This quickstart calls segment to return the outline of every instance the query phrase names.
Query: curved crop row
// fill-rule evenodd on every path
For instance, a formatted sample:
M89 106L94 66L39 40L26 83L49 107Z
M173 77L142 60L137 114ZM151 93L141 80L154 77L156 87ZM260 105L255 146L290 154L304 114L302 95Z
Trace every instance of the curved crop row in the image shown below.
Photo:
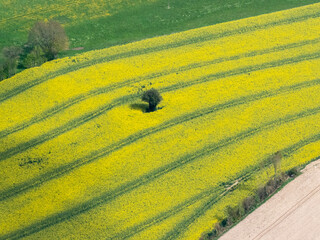
M142 77L129 79L122 82L109 85L105 87L98 88L71 98L67 101L53 107L33 117L29 120L10 128L0 131L0 138L6 137L6 136L19 131L34 124L44 120L74 105L91 97L98 95L107 93L119 88L121 88L130 84L137 83L145 80L149 80L177 72L181 72L210 65L228 61L236 60L241 58L252 57L258 55L262 55L268 53L275 52L287 49L299 47L311 44L315 44L320 42L320 38L315 38L317 39L303 41L290 44L287 44L267 49L253 51L229 57L215 59L211 61L202 62L190 64L179 68L174 68L172 69L150 74Z
M97 151L95 151L84 157L76 160L46 173L35 178L29 180L6 190L1 191L0 201L4 200L15 195L26 191L32 188L36 187L45 182L64 175L77 168L96 160L133 143L134 142L158 132L176 125L181 124L199 117L229 108L234 107L251 102L289 92L292 92L297 90L314 86L320 84L320 79L314 79L316 80L307 81L290 86L286 86L273 91L259 93L239 98L217 105L202 109L192 113L183 115L163 123L155 127L149 128L132 135L111 145Z
M103 106L96 110L78 118L74 119L66 124L61 126L46 133L27 142L22 143L14 147L0 153L0 161L5 160L17 154L27 150L52 139L73 129L78 127L87 122L95 118L104 114L109 110L113 108L122 104L127 103L137 98L137 94L133 94L113 100L112 103ZM210 75L205 78L197 79L184 84L185 85L178 84L166 87L165 87L159 91L163 92L172 91L182 88L189 87L193 85L228 77L261 70L262 69L277 67L288 64L296 63L300 61L304 61L309 60L316 59L320 57L320 53L312 53L314 54L302 55L295 58L290 58L278 61L269 62L269 63L252 66L244 68L237 69L232 71L223 72L216 74Z
M96 198L90 200L63 212L55 214L20 230L15 231L4 237L16 239L32 234L55 224L59 223L83 213L102 204L105 204L125 194L162 176L184 165L188 164L225 147L252 136L264 130L271 129L278 125L282 125L286 123L317 114L319 114L320 108L312 109L269 122L265 123L259 127L246 130L234 136L229 137L211 145L209 145L191 154L188 154L169 164L158 169L156 169L145 175L137 179L119 187ZM320 139L319 134L316 134L307 139L300 141L298 145L304 145ZM297 149L297 143L290 148Z

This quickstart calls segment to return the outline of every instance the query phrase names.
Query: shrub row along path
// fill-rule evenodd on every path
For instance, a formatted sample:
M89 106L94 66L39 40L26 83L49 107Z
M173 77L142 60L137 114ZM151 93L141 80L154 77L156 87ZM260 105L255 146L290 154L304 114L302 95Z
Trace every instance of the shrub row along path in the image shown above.
M319 203L320 199L320 185L319 181L320 177L320 159L308 165L303 171L302 175L298 176L295 180L291 182L241 222L220 238L222 240L232 240L236 239L249 240L282 240L287 239L294 240L298 240L302 239L307 240L311 240L318 239L320 235L320 231L319 227L320 221L319 217L320 211L320 207Z

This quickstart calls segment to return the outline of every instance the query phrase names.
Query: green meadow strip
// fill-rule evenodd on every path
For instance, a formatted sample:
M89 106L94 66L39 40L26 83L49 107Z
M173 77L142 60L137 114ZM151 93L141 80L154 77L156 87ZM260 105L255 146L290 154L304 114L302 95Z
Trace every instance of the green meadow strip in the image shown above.
M43 13L53 11L53 9L45 10L43 8L39 8L34 11L30 12L26 14L21 14L7 18L2 19L1 18L0 23L8 22L12 20L16 20L15 19L27 16L31 16L36 13L40 12ZM71 2L67 4L62 5L64 6L62 7L67 7L68 5L68 7L79 4L78 2Z
M0 103L17 95L31 88L47 81L58 76L84 68L93 65L116 60L145 54L164 50L171 49L183 46L212 40L231 36L244 33L257 31L262 29L266 29L275 26L283 25L287 25L296 22L301 22L307 20L311 18L316 18L320 17L320 12L316 12L318 13L314 13L287 19L282 19L278 21L271 22L263 24L259 24L248 27L241 27L237 29L233 30L228 30L221 33L207 34L201 37L192 37L189 39L163 45L135 50L112 55L94 59L78 64L74 66L67 67L54 72L49 73L43 77L35 79L27 83L23 84L5 92L5 93L0 94Z
M96 110L74 119L61 126L47 132L26 142L18 144L18 145L2 152L0 152L0 162L25 151L55 138L90 121L98 117L117 106L131 101L137 99L138 94L133 94L122 97L116 99L112 101L112 103L104 105ZM246 67L244 68L239 68L229 71L225 71L215 74L208 75L208 76L199 78L182 84L180 83L159 89L161 93L181 89L195 85L224 78L243 74L261 70L264 69L272 68L308 60L316 59L320 57L320 52L306 55L301 55L297 57L289 58Z
M14 196L25 192L33 188L37 187L46 182L57 178L67 174L76 169L97 160L110 154L146 137L169 128L192 120L200 117L233 107L235 107L267 98L296 91L302 89L320 85L320 79L314 79L289 86L285 86L272 91L266 91L234 99L226 102L201 109L192 113L186 114L167 121L157 126L146 129L131 135L106 147L93 152L70 163L61 166L32 179L16 185L13 187L0 192L0 202Z
M189 163L193 162L202 157L207 156L223 148L236 143L240 141L253 136L265 130L271 129L277 126L310 116L318 114L320 108L315 108L292 115L287 115L286 117L265 123L256 128L250 128L234 136L222 140L217 143L208 145L192 153L184 155L177 160L171 163L150 172L134 180L122 185L111 191L106 192L101 195L83 203L73 207L68 210L53 214L28 226L4 235L0 236L0 240L5 239L19 239L28 236L54 225L65 221L76 216L86 212L103 204L105 204L137 188L147 184L168 173ZM300 141L294 145L290 146L291 151L295 151L304 146L320 140L320 135L319 133ZM205 209L210 209L208 208L213 205L209 204Z
M3 138L11 134L22 130L34 124L41 122L70 107L92 97L107 93L120 88L125 87L131 84L140 82L145 80L149 80L171 74L175 72L181 72L202 67L223 62L237 60L242 58L246 58L285 50L304 46L312 44L320 43L320 38L315 38L315 39L297 42L260 50L253 51L232 56L228 57L220 58L208 61L200 62L187 65L181 67L175 68L168 70L156 72L148 75L130 79L128 79L122 82L110 85L96 89L90 91L71 98L67 101L53 107L33 117L29 120L17 125L7 129L0 131L0 138Z

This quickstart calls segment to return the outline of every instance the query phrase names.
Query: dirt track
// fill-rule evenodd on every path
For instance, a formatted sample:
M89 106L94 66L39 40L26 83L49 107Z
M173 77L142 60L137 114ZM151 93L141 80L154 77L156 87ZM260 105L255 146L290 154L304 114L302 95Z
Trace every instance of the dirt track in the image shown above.
M236 226L220 238L220 240L295 240L320 240L320 159L310 164L303 170L303 174L298 177L287 185L264 204L257 209Z

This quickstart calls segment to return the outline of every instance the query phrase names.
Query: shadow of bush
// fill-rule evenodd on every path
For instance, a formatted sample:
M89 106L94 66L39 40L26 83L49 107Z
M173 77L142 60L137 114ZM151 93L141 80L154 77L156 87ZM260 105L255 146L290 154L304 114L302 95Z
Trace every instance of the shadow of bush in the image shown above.
M134 110L139 110L143 112L148 112L149 105L146 103L132 103L134 104L130 104L130 108Z

